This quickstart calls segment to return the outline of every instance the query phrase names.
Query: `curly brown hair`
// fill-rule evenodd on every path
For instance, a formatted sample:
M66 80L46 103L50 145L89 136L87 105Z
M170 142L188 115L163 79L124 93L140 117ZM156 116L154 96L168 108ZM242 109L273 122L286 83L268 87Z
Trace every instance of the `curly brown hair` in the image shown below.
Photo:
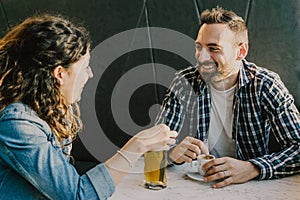
M68 105L60 93L58 81L53 75L54 68L60 65L67 68L73 63L77 61L90 50L90 39L88 31L84 27L76 25L64 17L58 15L42 14L28 18L10 30L0 41L0 112L9 104L16 102L22 102L30 106L38 115L42 119L46 121L60 142L65 138L72 137L73 140L82 126L78 104Z

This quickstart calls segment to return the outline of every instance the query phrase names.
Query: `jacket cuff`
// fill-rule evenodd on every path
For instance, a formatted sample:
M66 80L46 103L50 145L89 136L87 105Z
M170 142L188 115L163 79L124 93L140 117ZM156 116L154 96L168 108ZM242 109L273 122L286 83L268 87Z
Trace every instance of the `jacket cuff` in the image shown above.
M106 199L112 195L115 191L115 188L114 183L109 171L104 164L103 162L95 167L89 170L86 174L90 180L93 185L94 188L98 195L99 199Z

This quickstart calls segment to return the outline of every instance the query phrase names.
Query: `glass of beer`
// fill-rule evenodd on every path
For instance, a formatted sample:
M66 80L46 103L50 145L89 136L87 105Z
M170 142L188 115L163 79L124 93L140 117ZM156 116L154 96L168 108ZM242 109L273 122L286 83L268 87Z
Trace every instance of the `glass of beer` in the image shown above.
M167 152L165 151L159 151L155 152L153 151L149 151L144 154L144 166L145 184L144 184L146 188L151 189L157 190L165 188L167 186L166 181L167 183L166 176L167 156Z

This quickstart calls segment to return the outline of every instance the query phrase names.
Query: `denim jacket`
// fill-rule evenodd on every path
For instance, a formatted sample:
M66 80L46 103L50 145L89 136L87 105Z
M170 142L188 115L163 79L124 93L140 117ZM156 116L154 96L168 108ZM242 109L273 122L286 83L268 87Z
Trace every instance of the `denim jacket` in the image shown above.
M108 170L104 164L99 164L81 176L77 173L74 167L68 162L69 158L65 156L57 139L46 122L40 119L36 113L27 105L20 103L14 103L7 106L0 114L0 199L6 200L11 199L17 200L46 199L64 200L71 199L106 199L111 196L115 189L113 181Z

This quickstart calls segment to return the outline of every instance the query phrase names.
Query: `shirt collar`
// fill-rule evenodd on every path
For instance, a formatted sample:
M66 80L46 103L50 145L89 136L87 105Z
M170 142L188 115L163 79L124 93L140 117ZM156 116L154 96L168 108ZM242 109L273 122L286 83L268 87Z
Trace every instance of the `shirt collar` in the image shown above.
M242 59L243 65L240 71L239 76L238 90L240 89L249 83L254 77L255 76L257 67L252 63L249 62L244 59L243 60ZM198 89L198 91L196 91L198 95L203 93L203 92L207 87L208 89L208 84L207 84L200 78L200 74L197 69L196 74L197 72L197 82L199 86Z
M240 72L239 77L239 83L238 85L239 89L243 87L251 81L254 77L256 73L256 66L252 63L249 62L244 59L243 61L242 59L243 65Z

